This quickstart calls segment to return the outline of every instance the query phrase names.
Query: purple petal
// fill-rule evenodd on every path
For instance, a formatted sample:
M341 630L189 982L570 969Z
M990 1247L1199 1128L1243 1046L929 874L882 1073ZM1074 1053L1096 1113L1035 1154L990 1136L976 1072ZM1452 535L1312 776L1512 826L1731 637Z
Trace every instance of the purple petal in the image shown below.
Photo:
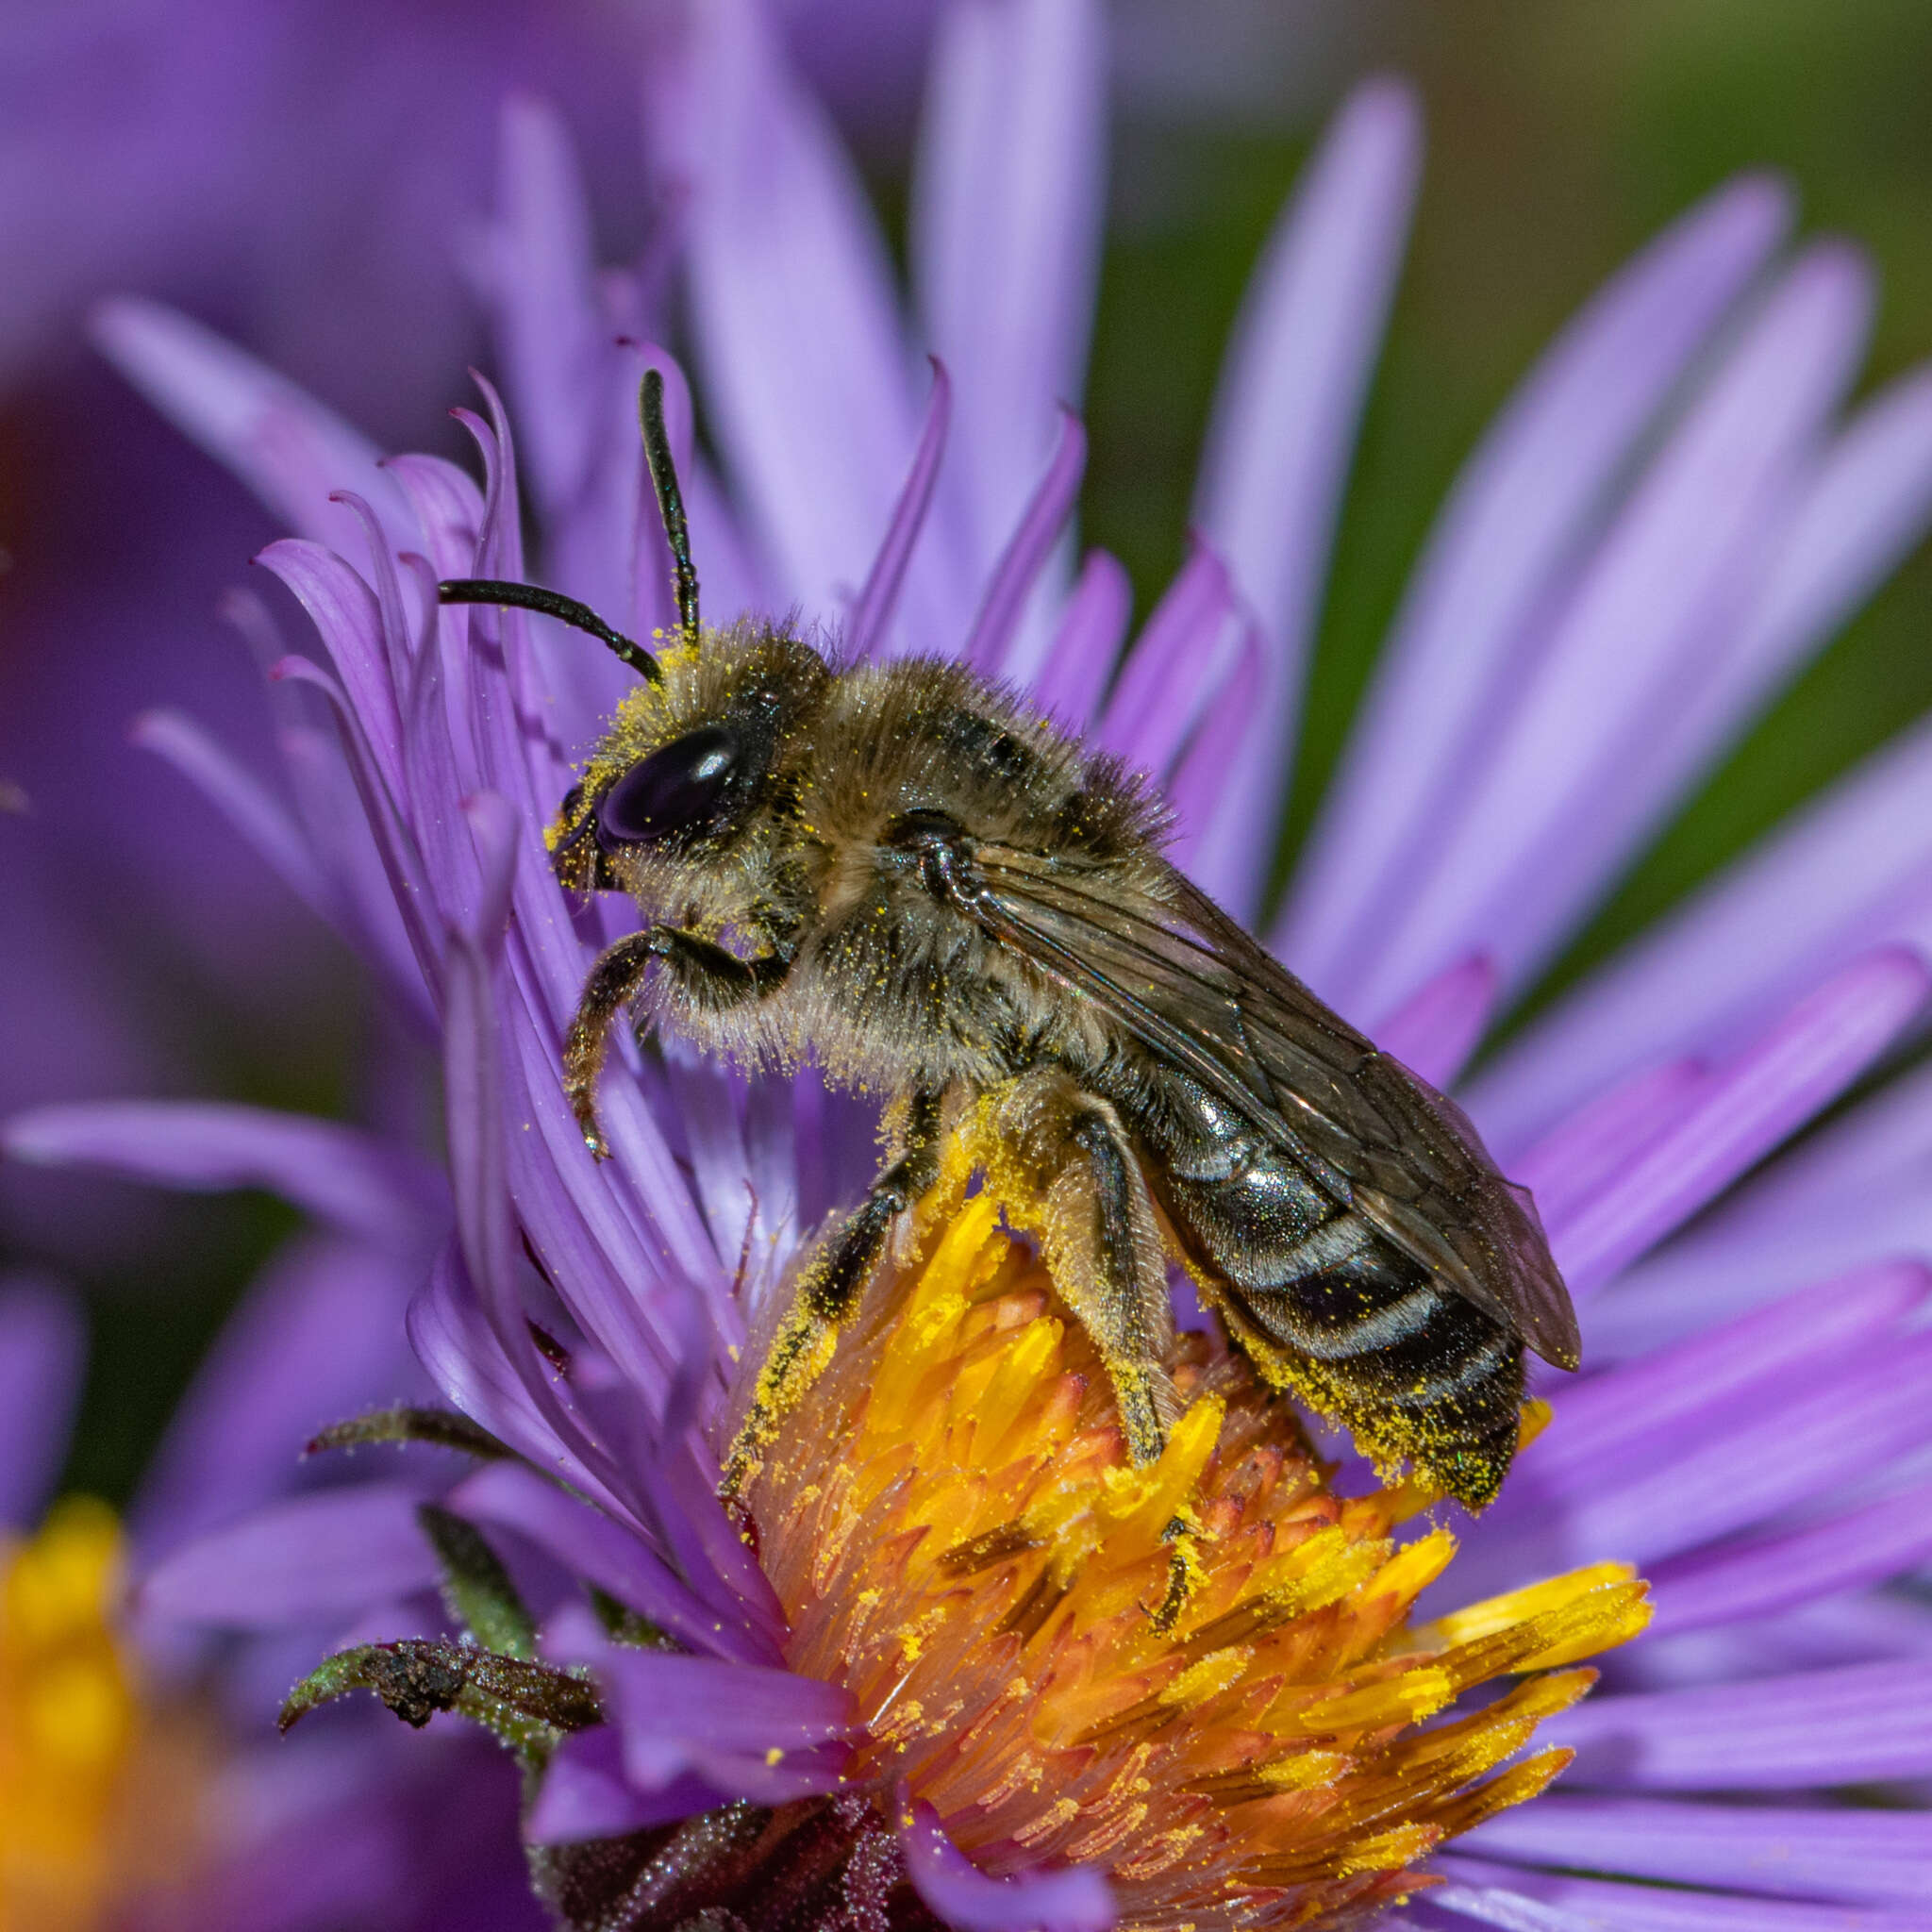
M1932 1071L1919 1070L1898 1080L1804 1141L1686 1232L1632 1270L1591 1315L1594 1345L1620 1355L1656 1345L1709 1320L1753 1307L1826 1273L1907 1254L1932 1251L1932 1198L1924 1180L1932 1137Z
M304 605L321 636L372 751L376 770L392 799L404 798L401 713L377 599L366 582L340 556L304 540L280 540L265 548L257 558L277 575Z
M1877 1057L1925 1002L1927 971L1918 956L1894 947L1852 965L1809 997L1730 1066L1712 1076L1685 1116L1550 1230L1552 1248L1574 1294L1586 1294L1670 1232L1840 1092Z
M1286 794L1305 658L1357 419L1398 270L1420 167L1420 125L1413 99L1401 85L1379 79L1359 87L1334 124L1277 225L1249 290L1217 395L1196 496L1196 522L1227 559L1242 597L1257 611L1273 649L1261 723L1244 755L1230 806L1210 836L1229 841L1238 856L1227 904L1238 918L1252 920Z
M1074 509L1086 459L1087 442L1083 425L1070 410L1061 410L1059 434L1046 469L995 565L981 604L960 653L962 660L984 675L1013 673L1024 676L1024 667L1014 662L1013 652L1022 614L1058 538Z
M538 1844L566 1843L616 1837L674 1822L731 1801L733 1795L691 1772L654 1790L640 1790L626 1778L620 1735L612 1726L602 1725L566 1739L551 1757L526 1826L528 1839Z
M608 1516L564 1492L521 1463L501 1463L478 1471L446 1499L446 1507L476 1523L511 1528L529 1538L573 1573L602 1589L693 1649L736 1662L769 1663L776 1659L770 1644L741 1623L728 1623L686 1589L653 1553Z
M1841 780L1523 1034L1474 1087L1470 1106L1488 1130L1506 1141L1522 1138L1635 1064L1686 1051L1725 1051L1804 984L1869 945L1932 932L1932 724L1920 724Z
M483 499L470 475L441 458L419 455L402 455L387 458L383 467L395 480L411 508L435 574L440 578L473 574L481 543L484 511Z
M1669 1882L1847 1902L1932 1904L1932 1815L1884 1810L1689 1804L1557 1792L1529 1805L1515 1807L1476 1827L1457 1843L1483 1857L1628 1874Z
M1160 772L1192 723L1199 697L1215 657L1215 646L1237 608L1226 565L1211 546L1195 541L1188 558L1153 610L1123 664L1093 739L1098 747L1115 753L1139 772Z
M291 382L187 317L152 301L123 297L103 303L94 310L91 330L96 346L183 433L227 467L293 529L329 544L345 545L357 530L354 517L330 501L332 492L345 488L370 491L390 541L400 548L410 540L407 513L377 473L378 451Z
M87 1357L87 1328L80 1307L72 1295L22 1275L0 1276L0 1535L28 1531L36 1523L64 1459Z
M1322 990L1337 991L1364 911L1399 851L1429 823L1430 803L1451 775L1529 618L1571 563L1580 534L1600 513L1601 501L1692 358L1759 269L1790 223L1789 197L1774 182L1747 176L1712 195L1647 247L1596 296L1546 352L1465 466L1434 530L1309 843L1277 937L1279 951Z
M18 1158L45 1163L78 1163L107 1168L158 1183L202 1192L253 1186L268 1190L351 1234L405 1252L421 1247L447 1216L447 1196L436 1171L408 1150L340 1124L256 1108L218 1103L126 1101L71 1104L32 1110L6 1124L3 1144Z
M336 1241L309 1238L278 1255L253 1286L199 1368L147 1470L130 1517L142 1550L164 1550L256 1507L295 1480L299 1449L320 1427L380 1403L420 1394L399 1326L420 1270L420 1262Z
M547 102L512 94L502 106L496 218L477 238L467 260L472 278L495 319L495 336L523 425L526 465L539 500L552 516L575 508L588 478L598 360L609 339L596 302L590 213L564 118Z
M1816 247L1790 268L1648 470L1553 614L1531 630L1487 696L1480 729L1417 830L1409 857L1364 910L1354 960L1359 999L1369 1007L1394 999L1450 958L1479 946L1495 954L1507 986L1519 986L1569 926L1596 886L1598 874L1570 863L1570 851L1591 852L1601 805L1614 815L1649 808L1649 740L1698 687L1706 654L1721 646L1788 506L1793 484L1857 368L1871 305L1869 274L1859 257L1837 245Z
M817 105L783 73L761 10L745 0L722 0L692 12L682 71L658 62L651 127L666 175L688 183L688 271L695 340L703 345L709 423L774 573L776 596L817 613L837 608L839 589L859 586L891 516L893 491L917 441L916 417L886 255L859 183ZM913 635L938 636L944 608L924 588L929 558L924 553L908 575L907 625Z
M1596 1698L1545 1722L1538 1730L1539 1745L1569 1745L1579 1753L1570 1776L1576 1783L1690 1790L1748 1790L1825 1787L1932 1775L1932 1663L1886 1662L1702 1688Z
M1039 707L1076 735L1086 734L1126 635L1132 602L1131 586L1124 568L1108 552L1090 551L1032 691Z
M1752 1896L1739 1897L1608 1880L1544 1874L1481 1861L1453 1852L1440 1857L1440 1870L1452 1883L1424 1895L1432 1908L1444 1908L1513 1932L1915 1932L1924 1921L1919 1913L1858 1908L1839 1903L1810 1904Z
M290 889L321 918L333 924L338 916L336 895L289 811L218 741L183 713L156 709L138 718L129 733L130 741L163 758L198 788L235 826Z
M853 660L876 655L891 619L913 547L924 524L945 446L951 413L952 385L943 361L932 357L933 386L921 438L891 521L848 626L846 648Z
M1396 1058L1435 1087L1447 1088L1474 1050L1493 1010L1498 990L1498 976L1492 962L1477 955L1439 974L1374 1030L1379 1050ZM1539 1192L1539 1205L1548 1210Z
M941 503L959 537L966 582L982 582L1026 505L1052 437L1056 408L1077 401L1091 318L1103 215L1107 88L1104 22L1095 0L1019 0L1019 4L947 9L934 51L914 186L911 243L919 309L931 347L946 359L959 389L960 412ZM1014 656L979 660L1023 680L1039 668L1045 637L1038 622L1020 630Z
M337 1621L434 1585L438 1574L436 1557L416 1519L422 1491L398 1484L368 1484L297 1497L180 1548L146 1574L137 1587L136 1605L145 1614L242 1630L266 1630Z
M1700 1549L1648 1570L1657 1611L1650 1628L1656 1638L1771 1616L1814 1599L1876 1584L1932 1562L1932 1486L1923 1486L1785 1534L1711 1549Z
M1507 1170L1533 1191L1545 1223L1567 1217L1641 1150L1686 1114L1693 1093L1708 1083L1709 1070L1699 1061L1682 1059L1641 1071L1566 1118L1524 1152L1507 1160Z
M1224 676L1213 682L1203 712L1185 746L1168 769L1162 786L1176 822L1169 842L1169 858L1212 896L1219 896L1225 882L1221 875L1222 852L1202 842L1217 814L1238 768L1241 746L1252 730L1266 675L1266 647L1256 625L1243 625L1234 658Z
M1561 1389L1556 1397L1557 1420L1524 1465L1539 1482L1586 1494L1600 1472L1669 1457L1695 1432L1699 1416L1723 1414L1726 1405L1777 1374L1890 1353L1915 1323L1932 1294L1932 1268L1903 1259L1833 1277L1644 1357Z
M1561 1497L1546 1513L1567 1550L1645 1564L1740 1532L1796 1508L1924 1446L1932 1438L1932 1338L1896 1339L1882 1356L1847 1364L1807 1366L1764 1391L1764 1401L1688 1419L1674 1452L1658 1466L1614 1464L1565 1491L1530 1470L1511 1500L1511 1514L1537 1515L1539 1501Z
M980 1872L954 1843L930 1805L902 1803L898 1835L912 1885L925 1904L941 1920L959 1932L1111 1932L1118 1910L1107 1879L1097 1868L1087 1866L992 1878Z

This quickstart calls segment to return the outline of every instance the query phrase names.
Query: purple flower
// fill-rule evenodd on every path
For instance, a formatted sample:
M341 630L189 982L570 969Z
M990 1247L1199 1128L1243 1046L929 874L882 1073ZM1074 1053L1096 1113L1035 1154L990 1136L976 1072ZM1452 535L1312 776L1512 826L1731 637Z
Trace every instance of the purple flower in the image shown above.
M525 456L492 391L471 416L486 484L429 457L388 464L260 366L159 309L118 304L99 330L119 364L303 533L263 554L313 616L329 660L281 659L280 692L333 713L341 751L291 705L286 805L178 722L155 741L225 803L300 894L358 944L443 1060L454 1221L409 1320L417 1353L445 1396L508 1450L441 1498L484 1541L419 1540L391 1482L300 1500L187 1547L146 1585L175 1613L274 1623L333 1610L356 1640L303 1697L364 1683L411 1717L452 1707L494 1724L546 1774L530 1824L542 1842L634 1840L641 1860L759 1810L815 1822L779 1875L831 1858L842 1910L884 1912L901 1879L956 1925L1095 1924L1147 1874L1139 1822L984 1838L993 1784L972 1784L943 1704L861 1696L861 1579L816 1624L774 1518L754 1558L713 1499L733 1360L757 1348L801 1235L864 1178L868 1126L814 1084L741 1077L679 1052L618 1058L601 1099L612 1160L589 1159L557 1074L587 962L629 908L568 903L539 836L626 677L594 646L509 614L438 611L436 577L539 575L641 636L671 619L630 405L643 365L666 370L709 609L801 610L871 650L943 649L1013 680L1167 790L1184 864L1341 1008L1430 1079L1445 1082L1675 801L1922 531L1932 507L1932 384L1910 375L1840 422L1866 307L1858 259L1829 244L1781 258L1789 211L1774 184L1745 179L1692 211L1622 273L1558 341L1471 461L1419 572L1301 873L1273 923L1261 894L1306 648L1355 416L1413 193L1418 133L1407 95L1378 83L1346 107L1268 249L1224 379L1199 487L1200 543L1111 677L1128 613L1119 567L1064 552L1081 441L1056 405L1076 385L1096 209L1099 23L1085 8L961 8L942 30L915 254L923 376L849 170L747 6L707 8L659 89L652 125L684 187L694 357L724 475L690 456L691 410L660 349L612 338L637 291L594 275L562 133L535 108L513 114L490 287ZM1587 1704L1524 1714L1577 1757L1559 1790L1482 1819L1495 1735L1418 1809L1375 1813L1326 1865L1270 1867L1276 1890L1410 1924L1904 1926L1932 1892L1928 1633L1921 1607L1885 1587L1932 1557L1918 1457L1931 1430L1922 1076L1907 1075L1791 1148L1794 1134L1879 1062L1924 1008L1922 743L1910 736L1515 1039L1463 1095L1506 1168L1532 1187L1583 1316L1587 1374L1545 1390L1553 1419L1456 1558L1451 1609L1412 1636L1428 1660L1498 1641L1499 1669L1554 1667L1624 1633L1620 1564L1651 1575L1657 1618ZM15 1147L215 1186L242 1174L371 1224L449 1227L385 1143L346 1131L328 1144L203 1110L195 1146L79 1108L14 1123ZM1307 1727L1320 1740L1266 1797L1303 1823L1391 1769L1363 1729L1441 1709L1420 1666L1366 1643ZM1426 1536L1342 1578L1351 1631L1425 1584L1441 1543ZM1332 1505L1338 1560L1393 1528L1399 1491ZM441 1575L482 1645L458 1650L406 1607ZM848 1479L836 1441L787 1444L798 1511L821 1508L808 1472ZM1245 1657L1174 1692L1189 1716L1249 1691ZM887 1803L851 1771L916 1748L927 1753ZM895 1552L857 1519L822 1571ZM1471 1825L1424 1890L1389 1876ZM541 571L522 556L520 480L545 533ZM566 1911L581 1871L561 1852L542 1876ZM361 1432L404 1437L428 1424L392 1413ZM1902 1808L1851 1807L1874 1784Z
M539 1924L515 1841L514 1776L477 1741L452 1735L408 1750L392 1726L348 1723L291 1752L263 1736L262 1710L300 1657L340 1633L322 1603L307 1607L308 1640L186 1644L178 1624L123 1600L123 1570L291 1489L303 1401L336 1402L393 1395L418 1380L394 1345L397 1270L343 1241L308 1238L259 1284L181 1410L125 1527L95 1499L69 1495L44 1507L67 1436L84 1354L80 1319L69 1297L31 1279L0 1282L0 1899L20 1924L167 1929L219 1924L227 1932L323 1932L354 1920L404 1927ZM413 1493L421 1498L447 1473L423 1469ZM308 1495L310 1511L328 1507L324 1490Z

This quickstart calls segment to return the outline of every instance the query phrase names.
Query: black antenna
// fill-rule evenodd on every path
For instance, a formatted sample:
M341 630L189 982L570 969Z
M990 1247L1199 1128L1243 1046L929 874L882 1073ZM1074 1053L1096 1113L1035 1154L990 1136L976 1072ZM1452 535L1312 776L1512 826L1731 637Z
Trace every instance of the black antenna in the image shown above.
M691 557L687 521L665 424L663 404L664 383L661 371L651 367L642 377L640 408L645 453L674 564L674 585L681 629L686 642L695 646L699 638L699 583Z
M547 615L592 636L607 644L621 660L653 684L662 681L658 660L638 643L608 625L585 604L557 592L508 580L456 579L438 584L438 600L443 604L477 604L518 608Z

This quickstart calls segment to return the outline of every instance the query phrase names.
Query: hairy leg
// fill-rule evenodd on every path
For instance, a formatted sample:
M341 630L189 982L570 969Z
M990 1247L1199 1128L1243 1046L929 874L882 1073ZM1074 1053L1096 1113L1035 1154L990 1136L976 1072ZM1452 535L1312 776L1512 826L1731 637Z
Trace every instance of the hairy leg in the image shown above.
M811 1258L799 1277L791 1307L777 1330L758 1377L747 1412L726 1458L719 1494L729 1503L736 1500L755 1472L776 1421L804 1396L826 1363L840 1329L850 1317L898 1219L936 1183L940 1172L941 1095L923 1091L912 1094L901 1141L861 1202Z
M566 1039L563 1059L565 1091L588 1147L597 1159L608 1158L609 1152L596 1119L595 1086L607 1055L609 1028L616 1016L639 998L653 961L662 961L679 997L686 1003L716 1011L764 995L782 984L790 966L790 958L774 953L745 961L699 935L666 925L655 925L614 943L597 960L587 982Z

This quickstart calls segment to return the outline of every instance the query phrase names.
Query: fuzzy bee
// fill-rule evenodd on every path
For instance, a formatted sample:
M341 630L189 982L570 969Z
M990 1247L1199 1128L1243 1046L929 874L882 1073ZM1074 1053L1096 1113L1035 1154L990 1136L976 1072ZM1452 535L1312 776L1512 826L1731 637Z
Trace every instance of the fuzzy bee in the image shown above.
M1091 1336L1114 1381L1127 1450L1138 1464L1158 1457L1174 1415L1168 1260L1178 1258L1262 1376L1347 1424L1374 1455L1401 1457L1473 1508L1493 1498L1518 1441L1524 1346L1566 1369L1578 1362L1575 1318L1527 1195L1502 1177L1461 1112L1321 1003L1162 857L1163 811L1137 778L958 663L927 657L841 666L787 629L750 620L705 631L655 371L641 398L646 450L674 559L680 635L656 658L574 601L518 583L458 579L440 587L444 602L500 603L544 611L600 638L641 674L550 831L555 870L575 890L628 891L651 922L597 960L568 1037L564 1080L589 1144L602 1153L593 1096L611 1023L635 1005L741 1064L791 1066L810 1056L836 1079L895 1097L891 1155L864 1198L806 1264L724 1471L727 1494L743 1485L778 1415L801 1398L905 1213L939 1178L942 1146L957 1133L1042 1244L1058 1290Z

